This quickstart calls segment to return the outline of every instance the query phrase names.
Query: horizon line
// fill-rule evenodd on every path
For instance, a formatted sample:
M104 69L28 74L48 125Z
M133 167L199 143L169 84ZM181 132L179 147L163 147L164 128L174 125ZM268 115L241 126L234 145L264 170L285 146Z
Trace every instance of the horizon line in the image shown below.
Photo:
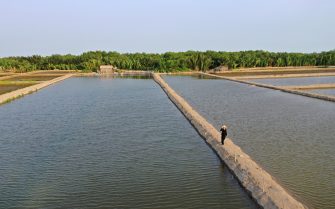
M330 52L335 51L335 47L334 49L324 50L309 52L288 51L273 51L261 49L257 49L239 50L233 51L225 50L227 51L221 50L210 50L212 49L204 50L195 50L189 49L191 50L177 51L169 51L169 50L162 52L153 52L145 51L139 52L141 51L133 52L125 52L114 50L103 50L99 49L83 51L79 53L61 53L41 54L20 55L0 56L0 59L4 58L19 57L30 57L35 56L48 57L57 55L66 56L64 55L80 56L86 53L93 52L103 52L110 53L112 52L122 54L153 54L162 55L168 53L178 53L197 52L201 53L212 52L230 53L249 52L255 52L259 51L273 53L278 53L299 54L317 54Z

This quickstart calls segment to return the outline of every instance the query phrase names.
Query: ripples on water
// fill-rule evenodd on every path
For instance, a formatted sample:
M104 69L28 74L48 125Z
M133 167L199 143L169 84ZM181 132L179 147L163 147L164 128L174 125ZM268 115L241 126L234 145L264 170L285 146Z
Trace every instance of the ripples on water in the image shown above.
M253 79L249 81L251 81L259 83L268 84L277 86L296 85L305 85L322 84L335 83L335 76L329 76L325 77L311 77L291 78L284 78L264 79Z
M175 77L171 76L164 76L166 81L197 110L215 126L219 128L222 123L228 124L228 136L245 151L282 182L283 185L315 208L335 208L335 157L334 153L335 147L335 107L334 103L281 92L218 79L214 80L198 79L194 77L184 76Z
M152 80L81 78L72 78L38 92L0 107L0 183L0 208L167 208L255 208L254 204L240 187L237 182L162 91Z

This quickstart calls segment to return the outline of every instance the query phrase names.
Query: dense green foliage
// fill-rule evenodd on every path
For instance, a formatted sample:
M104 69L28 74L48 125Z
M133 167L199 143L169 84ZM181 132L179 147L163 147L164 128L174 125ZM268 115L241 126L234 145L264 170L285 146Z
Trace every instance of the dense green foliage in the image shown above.
M222 65L227 66L231 69L239 68L260 67L274 67L297 66L324 66L335 65L335 50L318 53L277 53L262 51L221 52L212 51L200 52L193 51L181 52L169 52L161 54L139 53L127 54L122 54L115 52L111 52L97 51L87 52L77 56L73 55L55 55L43 57L37 55L26 57L12 57L0 58L0 70L13 70L22 72L36 70L47 70L52 69L69 70L96 71L100 65L114 65L120 69L139 70L166 72L178 71L197 70L205 71Z

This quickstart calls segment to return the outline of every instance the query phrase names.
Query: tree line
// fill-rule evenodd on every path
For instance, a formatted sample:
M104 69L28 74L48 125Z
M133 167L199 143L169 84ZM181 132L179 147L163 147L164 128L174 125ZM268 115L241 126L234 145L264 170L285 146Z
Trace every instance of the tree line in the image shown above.
M258 51L225 52L211 51L201 52L197 51L177 52L168 52L160 54L150 53L125 53L98 51L94 51L86 52L80 55L61 55L41 56L37 55L22 57L8 57L0 58L0 70L7 70L20 72L24 72L36 70L50 70L54 69L65 70L79 70L87 72L96 71L100 65L113 65L120 69L139 70L162 72L170 72L194 70L205 71L209 69L213 69L220 66L225 66L229 69L260 67L275 67L298 66L335 66L335 50L317 53L292 53L270 52L258 50Z

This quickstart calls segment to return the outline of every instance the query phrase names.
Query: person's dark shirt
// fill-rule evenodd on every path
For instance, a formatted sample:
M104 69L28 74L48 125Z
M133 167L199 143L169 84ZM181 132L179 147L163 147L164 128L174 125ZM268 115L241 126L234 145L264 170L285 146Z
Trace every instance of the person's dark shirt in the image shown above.
M222 133L222 137L226 137L227 135L227 130L223 128L220 129L220 130Z

